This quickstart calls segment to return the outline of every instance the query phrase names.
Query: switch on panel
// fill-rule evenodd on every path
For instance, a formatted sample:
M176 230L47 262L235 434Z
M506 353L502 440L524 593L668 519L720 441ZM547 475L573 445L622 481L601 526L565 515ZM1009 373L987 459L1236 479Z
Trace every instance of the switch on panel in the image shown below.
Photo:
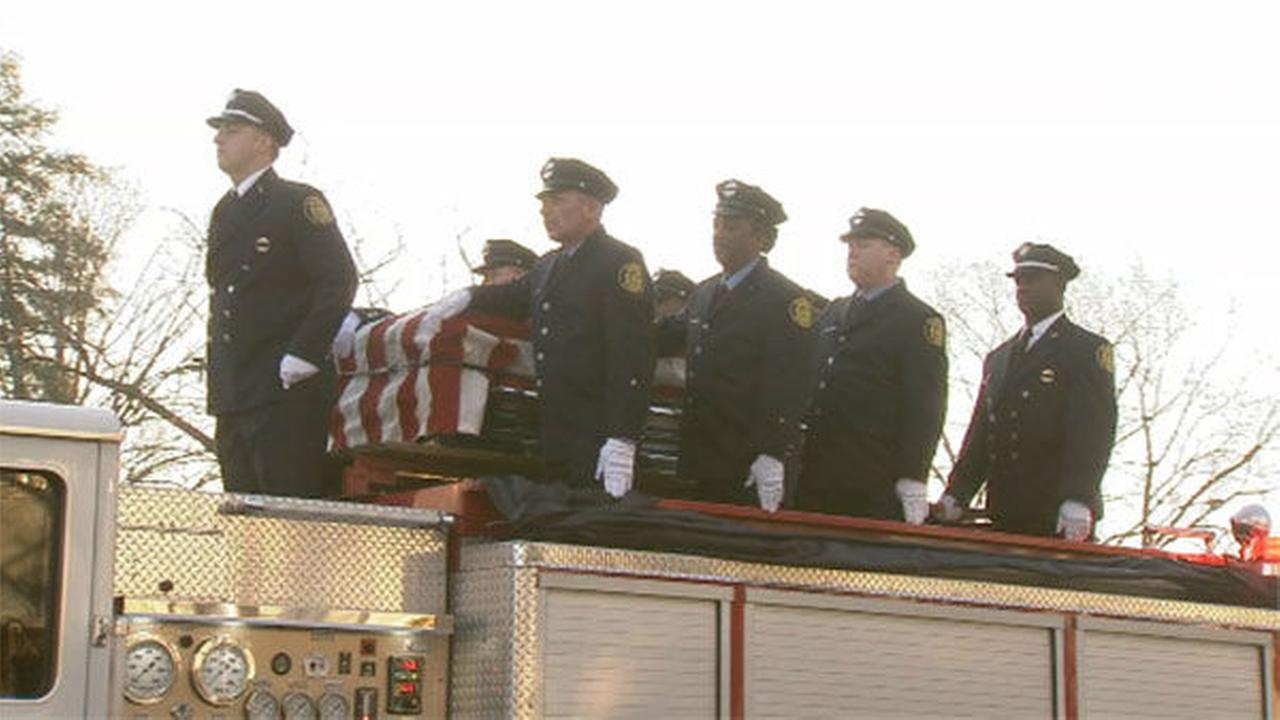
M393 655L388 659L387 690L387 713L392 714L419 714L422 709L422 681L425 658L420 655Z

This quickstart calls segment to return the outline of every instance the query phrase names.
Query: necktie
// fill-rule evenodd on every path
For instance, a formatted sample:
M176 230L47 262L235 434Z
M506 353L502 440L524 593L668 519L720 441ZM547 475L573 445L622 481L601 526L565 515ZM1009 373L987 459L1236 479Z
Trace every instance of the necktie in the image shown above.
M711 311L715 311L723 302L725 297L729 291L729 289L725 283L721 282L716 284L715 291L714 289L710 305Z
M1026 354L1031 335L1030 329L1024 327L1019 333L1015 341L1010 360L1010 369L1016 368L1021 362Z

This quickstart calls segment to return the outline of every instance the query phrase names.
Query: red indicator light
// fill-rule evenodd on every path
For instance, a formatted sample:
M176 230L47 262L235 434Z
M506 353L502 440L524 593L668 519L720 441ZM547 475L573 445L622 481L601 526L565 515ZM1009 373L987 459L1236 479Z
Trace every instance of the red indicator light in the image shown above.
M400 683L398 686L398 692L403 695L415 695L417 690L416 684L412 683Z
M418 663L416 659L406 659L402 661L402 669L409 671L416 671L418 668Z

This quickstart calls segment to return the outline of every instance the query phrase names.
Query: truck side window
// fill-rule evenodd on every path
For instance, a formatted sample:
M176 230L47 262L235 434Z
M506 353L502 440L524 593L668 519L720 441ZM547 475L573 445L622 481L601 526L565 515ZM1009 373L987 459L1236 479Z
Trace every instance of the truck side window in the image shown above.
M0 467L0 698L38 698L48 693L55 683L60 609L60 587L65 496L63 480L50 473Z

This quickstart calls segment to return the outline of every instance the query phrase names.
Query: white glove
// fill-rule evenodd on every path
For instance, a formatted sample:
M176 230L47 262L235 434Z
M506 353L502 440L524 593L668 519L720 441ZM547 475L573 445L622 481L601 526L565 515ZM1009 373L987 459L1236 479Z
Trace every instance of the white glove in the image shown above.
M360 317L355 313L349 311L339 328L332 343L332 356L336 360L349 356L354 352L356 331L360 323Z
M1090 508L1083 504L1073 500L1065 500L1060 506L1056 531L1068 541L1081 542L1089 538L1092 530L1093 518Z
M898 479L895 485L895 491L902 504L904 520L909 524L922 525L928 514L927 487L924 482L908 478Z
M609 438L601 448L598 459L595 478L603 481L604 488L609 495L616 498L626 495L632 487L636 446L630 439Z
M298 384L319 372L319 368L307 361L287 353L282 357L279 367L279 375L283 389L287 390L292 386Z
M433 320L438 323L456 316L466 310L471 300L471 288L463 288L452 292L442 298L431 306L426 317L429 320Z
M944 493L940 498L936 506L936 510L937 514L942 521L954 523L959 521L963 516L964 509L954 497L948 494Z
M784 467L782 462L770 455L760 454L755 459L750 467L745 487L750 487L754 485L757 489L760 507L769 512L776 512L782 502L784 483Z

